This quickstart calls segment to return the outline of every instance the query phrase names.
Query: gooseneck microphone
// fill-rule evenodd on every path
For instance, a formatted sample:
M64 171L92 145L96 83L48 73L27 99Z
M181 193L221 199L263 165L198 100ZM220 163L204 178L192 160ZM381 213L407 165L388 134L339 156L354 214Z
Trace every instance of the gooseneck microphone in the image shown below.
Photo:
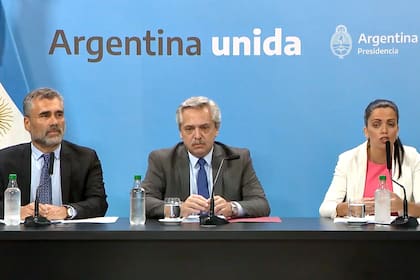
M387 167L391 181L403 189L403 195L404 193L403 202L403 215L398 217L390 223L392 224L390 225L397 227L414 228L418 226L418 223L417 218L408 216L408 204L405 187L401 184L396 181L392 178L392 161L391 152L390 141L386 141L386 155Z
M47 219L47 218L40 215L39 214L39 185L36 190L34 205L34 214L33 216L29 216L25 218L24 225L28 227L39 227L49 225L51 224L51 221ZM54 154L52 151L50 154L49 171L49 175L52 176L53 174L54 158Z
M205 226L213 226L227 224L228 222L226 219L218 216L214 213L215 208L214 201L214 192L216 184L221 173L221 171L225 161L234 160L240 159L240 155L235 154L231 154L223 158L219 165L215 178L213 182L213 188L211 193L209 214L206 214L200 215L200 225Z
M386 141L386 157L387 169L392 179L392 159L391 152L390 141Z
M404 194L403 205L403 215L398 217L393 221L391 223L392 226L410 228L414 228L418 226L418 222L417 218L409 216L408 215L408 202L406 196L406 192L405 187L393 179L392 178L392 182L393 182L403 189Z
M52 176L53 174L54 168L54 164L55 156L54 152L51 152L50 155L49 170L49 175Z

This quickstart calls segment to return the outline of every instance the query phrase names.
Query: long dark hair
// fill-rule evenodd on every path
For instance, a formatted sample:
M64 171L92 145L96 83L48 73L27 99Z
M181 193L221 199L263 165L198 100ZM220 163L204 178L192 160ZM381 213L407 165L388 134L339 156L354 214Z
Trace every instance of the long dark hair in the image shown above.
M378 99L373 101L366 107L364 117L364 121L366 128L368 124L368 120L370 116L373 111L374 110L378 108L390 108L394 110L396 114L397 118L397 125L399 121L399 111L397 105L393 102L389 100L382 99ZM394 143L394 164L397 165L398 171L398 177L399 179L402 175L402 165L404 158L404 150L403 145L399 137L398 136L396 140Z

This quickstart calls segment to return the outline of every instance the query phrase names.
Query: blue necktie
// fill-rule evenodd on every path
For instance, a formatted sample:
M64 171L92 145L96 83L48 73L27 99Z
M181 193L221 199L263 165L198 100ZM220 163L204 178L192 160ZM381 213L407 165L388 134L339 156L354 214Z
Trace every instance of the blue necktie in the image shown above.
M41 203L48 204L52 204L51 185L51 178L49 172L50 158L50 154L43 154L42 156L44 159L44 164L41 170L40 184L38 188L39 202Z
M202 196L207 199L208 197L209 199L209 194L208 185L207 176L204 165L206 164L206 161L202 158L201 157L198 161L198 163L200 166L199 172L198 173L197 180L198 194Z

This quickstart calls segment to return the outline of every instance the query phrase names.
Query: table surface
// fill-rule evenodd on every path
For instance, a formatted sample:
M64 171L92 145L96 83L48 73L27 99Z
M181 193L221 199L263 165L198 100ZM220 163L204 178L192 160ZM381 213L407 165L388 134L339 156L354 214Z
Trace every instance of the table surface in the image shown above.
M147 220L145 225L131 226L127 218L119 218L116 223L104 224L80 223L68 223L55 224L44 227L33 228L22 225L16 226L10 226L0 225L0 240L242 240L341 240L420 240L419 227L413 229L397 228L386 225L377 225L371 224L360 226L352 226L342 223L334 223L331 219L321 218L283 218L281 223L233 223L212 227L203 227L196 223L186 223L175 225L169 225L163 224L156 220Z
M283 218L281 223L234 223L213 227L202 227L198 224L165 225L156 220L147 220L145 225L131 227L127 218L119 218L116 223L107 224L65 223L39 228L0 225L0 234L2 273L5 279L35 279L44 279L47 266L52 279L162 279L177 278L194 275L198 275L201 280L226 279L343 279L418 279L417 267L420 260L417 250L420 246L419 228L413 229L403 229L371 224L360 226L352 226L342 223L334 223L332 219L318 218ZM361 252L363 252L363 261L359 261Z

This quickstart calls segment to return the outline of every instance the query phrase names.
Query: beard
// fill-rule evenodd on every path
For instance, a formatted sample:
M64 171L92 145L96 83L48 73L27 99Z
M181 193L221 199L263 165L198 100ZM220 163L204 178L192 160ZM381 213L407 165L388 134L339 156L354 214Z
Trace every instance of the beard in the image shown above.
M35 142L43 146L48 147L55 146L61 143L63 139L62 135L57 135L59 136L49 137L44 137L32 140Z
M55 126L48 129L46 132L41 135L32 135L32 141L44 147L51 147L59 145L62 141L63 140L64 128L63 129L59 127ZM48 132L58 132L58 134L54 136L48 136Z

